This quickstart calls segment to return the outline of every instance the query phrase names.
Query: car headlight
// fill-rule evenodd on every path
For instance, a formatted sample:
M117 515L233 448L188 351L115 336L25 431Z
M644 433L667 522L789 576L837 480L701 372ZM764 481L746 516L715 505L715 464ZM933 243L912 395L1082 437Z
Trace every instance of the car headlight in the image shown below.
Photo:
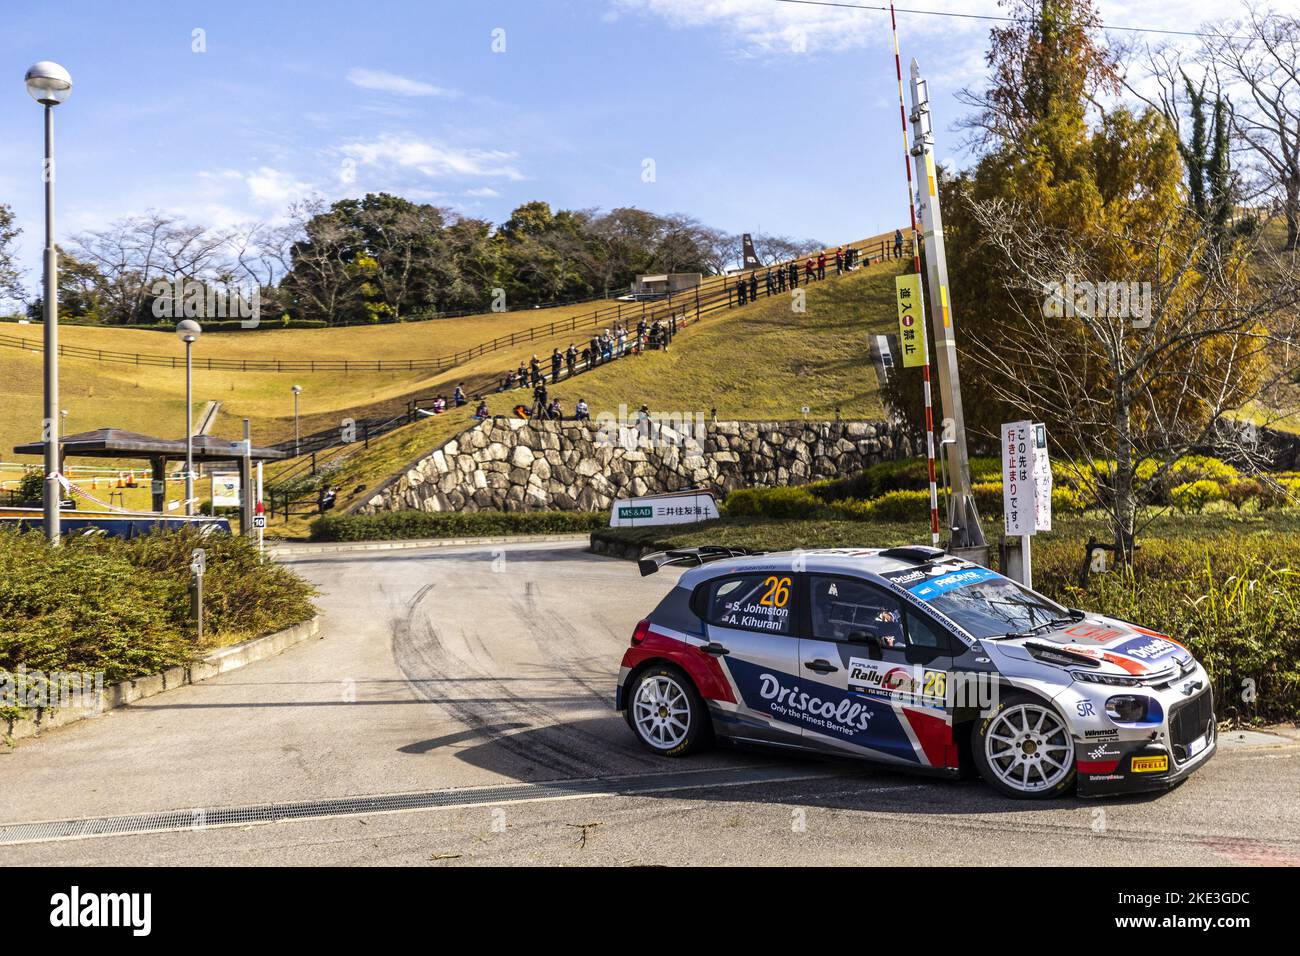
M1070 671L1073 678L1080 681L1115 686L1140 686L1141 680L1130 677L1093 673L1084 671Z
M1106 714L1113 720L1122 723L1149 723L1158 722L1162 716L1159 704L1153 698L1141 695L1118 695L1108 698L1105 707Z

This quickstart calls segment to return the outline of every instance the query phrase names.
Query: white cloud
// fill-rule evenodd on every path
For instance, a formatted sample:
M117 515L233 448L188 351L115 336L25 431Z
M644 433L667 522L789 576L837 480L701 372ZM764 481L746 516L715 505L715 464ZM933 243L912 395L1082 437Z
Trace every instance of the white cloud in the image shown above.
M490 187L483 187L470 189L465 191L465 196L480 198L499 198L502 194L498 191Z
M497 178L520 180L524 178L515 165L516 154L508 151L450 147L434 141L405 136L386 134L373 141L349 143L342 147L343 154L366 166L388 166L415 170L431 178L454 176Z
M608 0L613 13L638 13L658 17L674 28L716 30L744 56L794 54L890 44L890 21L883 0L844 0L870 8L862 10L762 0ZM1201 23L1242 14L1245 6L1221 0L1097 0L1103 22L1119 26L1165 27L1176 30L1194 29ZM935 16L899 11L899 31L905 49L912 38L924 38L925 44L913 44L931 55L937 45L950 50L949 41L959 36L986 47L988 30L998 25L994 21L959 17ZM926 11L997 17L1009 15L995 0L928 0L915 6ZM1143 39L1158 43L1160 35L1144 34Z
M351 68L346 75L348 82L360 88L404 96L419 97L423 96L450 97L458 95L457 91L439 87L426 82L383 71L358 68Z

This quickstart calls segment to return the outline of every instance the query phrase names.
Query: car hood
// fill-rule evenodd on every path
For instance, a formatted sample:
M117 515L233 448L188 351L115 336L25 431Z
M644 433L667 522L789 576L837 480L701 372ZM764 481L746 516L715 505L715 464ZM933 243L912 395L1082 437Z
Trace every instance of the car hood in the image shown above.
M1001 649L1020 647L1039 662L1066 667L1082 667L1094 673L1137 678L1148 678L1170 670L1175 665L1182 671L1192 662L1192 655L1183 645L1158 632L1112 618L1092 615L1050 631L1037 632L1027 636L1001 639L991 642Z

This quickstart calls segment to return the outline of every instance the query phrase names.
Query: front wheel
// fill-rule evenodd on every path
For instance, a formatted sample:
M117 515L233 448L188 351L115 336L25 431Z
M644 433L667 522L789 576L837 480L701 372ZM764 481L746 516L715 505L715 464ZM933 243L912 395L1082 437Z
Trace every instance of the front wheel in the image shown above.
M708 738L709 724L703 701L691 681L675 668L655 665L649 667L638 675L630 697L627 719L637 737L651 750L665 756L682 756L700 748Z
M976 765L985 781L1002 794L1018 798L1039 799L1059 796L1073 788L1076 775L1073 737L1066 723L1049 704L1031 695L1016 693L1003 699L993 713L974 725L972 747Z

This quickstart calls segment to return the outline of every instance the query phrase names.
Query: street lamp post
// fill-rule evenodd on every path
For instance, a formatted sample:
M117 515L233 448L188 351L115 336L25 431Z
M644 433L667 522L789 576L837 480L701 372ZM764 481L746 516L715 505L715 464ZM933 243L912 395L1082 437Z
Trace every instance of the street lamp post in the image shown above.
M295 458L299 453L299 396L302 391L302 386L295 384L292 387L294 399L294 432L295 436L294 449Z
M26 90L44 108L45 154L44 164L46 241L44 252L44 328L43 332L44 364L44 414L43 430L45 458L45 476L43 501L45 535L52 545L59 544L61 535L59 506L61 501L59 425L57 303L57 264L54 235L54 213L53 107L65 101L70 94L72 83L68 70L50 61L40 61L27 70L25 77Z
M199 323L191 319L185 319L177 324L176 331L179 338L186 344L186 403L187 417L186 442L185 503L185 512L187 516L194 513L192 441L193 437L192 366L192 347L203 332Z

